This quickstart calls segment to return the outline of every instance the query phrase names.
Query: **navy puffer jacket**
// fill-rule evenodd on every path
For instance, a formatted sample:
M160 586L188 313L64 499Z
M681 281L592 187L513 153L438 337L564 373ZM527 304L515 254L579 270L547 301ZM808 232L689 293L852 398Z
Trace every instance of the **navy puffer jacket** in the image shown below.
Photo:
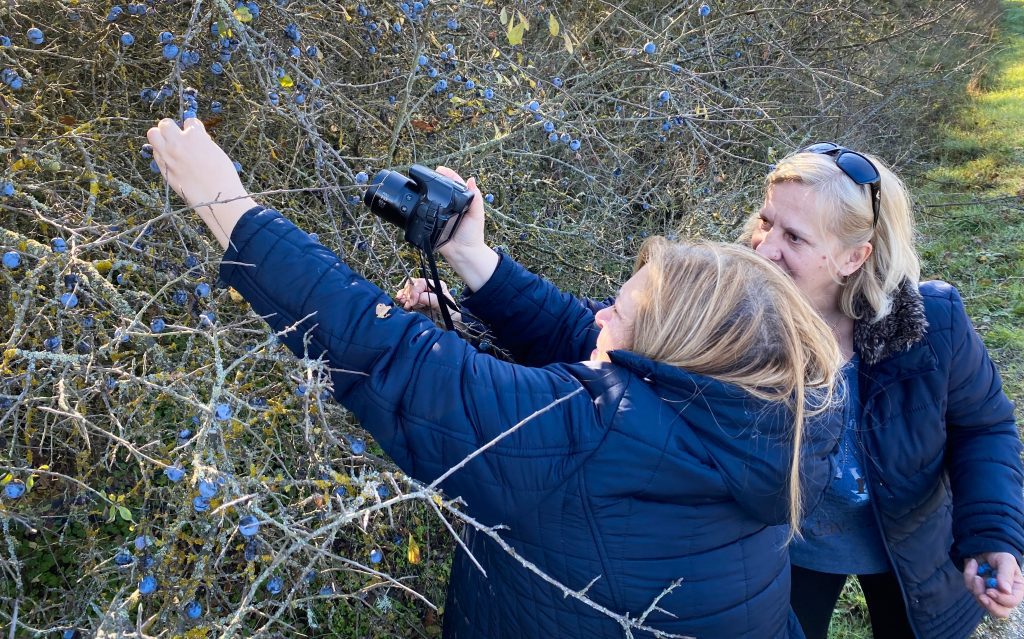
M221 267L222 279L241 293L276 331L295 326L282 340L294 353L327 358L336 394L406 473L427 483L515 425L527 421L442 483L447 495L463 497L469 514L486 526L505 525L500 534L512 551L554 580L610 611L664 632L701 637L780 638L802 636L788 607L789 567L785 552L790 416L784 409L751 398L734 387L623 351L612 352L612 364L576 363L534 368L511 364L480 353L454 334L440 330L422 315L400 311L390 298L273 210L253 209L238 222ZM622 626L531 572L482 532L467 532L466 543L487 573L483 576L460 549L454 561L444 622L446 637L504 639L554 637L621 638ZM589 308L505 258L476 300L497 304L510 289L535 296L550 310L545 321L521 323L530 329L565 336L579 349L594 319ZM828 442L813 458L811 493L820 494L828 476Z
M896 295L893 312L879 324L857 323L853 340L863 362L858 375L863 404L862 433L873 504L894 569L899 579L912 624L919 639L960 639L970 636L984 612L963 585L962 568L965 559L984 552L1009 552L1020 561L1024 543L1021 446L1011 403L1003 392L999 375L972 326L957 290L945 282L929 281L916 288L905 286Z

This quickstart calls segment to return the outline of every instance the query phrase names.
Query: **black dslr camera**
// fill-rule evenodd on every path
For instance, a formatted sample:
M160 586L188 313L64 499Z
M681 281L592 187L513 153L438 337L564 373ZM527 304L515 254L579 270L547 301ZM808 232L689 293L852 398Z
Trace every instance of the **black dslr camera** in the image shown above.
M364 193L363 200L373 213L385 220L405 230L405 240L429 254L449 241L456 231L474 196L466 187L421 165L415 164L410 167L409 178L393 170L382 170L374 176L369 187Z

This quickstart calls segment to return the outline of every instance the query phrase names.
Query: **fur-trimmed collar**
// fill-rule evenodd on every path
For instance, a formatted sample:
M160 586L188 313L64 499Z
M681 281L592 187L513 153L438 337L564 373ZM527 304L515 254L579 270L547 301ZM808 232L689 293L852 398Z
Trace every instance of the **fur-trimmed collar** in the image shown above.
M855 322L853 338L855 347L865 365L873 365L897 353L908 350L917 342L922 339L928 326L922 297L916 285L904 280L893 295L891 312L881 320L873 323L866 319L861 319ZM863 318L871 317L871 310L864 300L860 300L856 309Z

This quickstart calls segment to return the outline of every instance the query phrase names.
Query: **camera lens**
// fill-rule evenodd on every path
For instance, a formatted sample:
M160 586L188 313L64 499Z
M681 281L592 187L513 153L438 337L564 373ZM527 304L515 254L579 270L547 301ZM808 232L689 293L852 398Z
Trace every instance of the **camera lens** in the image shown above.
M418 191L416 183L409 178L395 171L383 170L374 175L370 185L364 193L363 200L372 212L386 221L399 227L405 229L409 218L418 200Z

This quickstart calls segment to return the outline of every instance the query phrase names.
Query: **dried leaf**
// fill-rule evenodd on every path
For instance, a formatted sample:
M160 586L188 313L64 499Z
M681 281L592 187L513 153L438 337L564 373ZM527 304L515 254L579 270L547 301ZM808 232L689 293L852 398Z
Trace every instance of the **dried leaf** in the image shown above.
M564 44L566 49L568 53L572 54L574 52L574 48L572 43L567 32L563 36L564 40Z
M552 37L558 37L560 30L560 26L557 20L553 14L549 14L549 31Z
M502 8L502 9L499 15L500 22L503 26L508 24L509 18L507 8Z

